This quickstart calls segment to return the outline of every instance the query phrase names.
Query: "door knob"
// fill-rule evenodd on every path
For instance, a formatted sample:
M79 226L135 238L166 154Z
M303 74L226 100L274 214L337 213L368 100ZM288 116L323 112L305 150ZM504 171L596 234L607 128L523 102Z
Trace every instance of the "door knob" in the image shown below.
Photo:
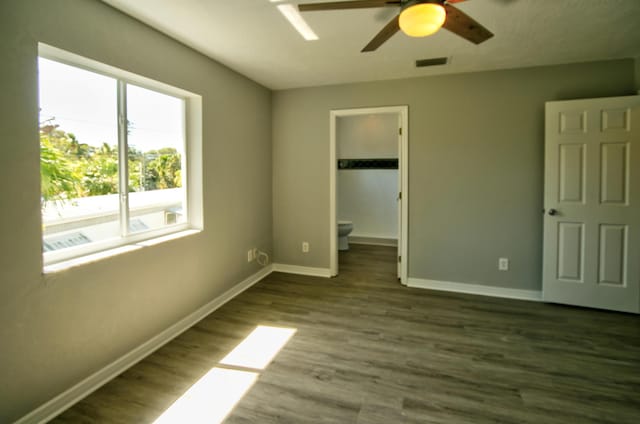
M555 209L549 209L548 214L552 216L556 215L558 211Z

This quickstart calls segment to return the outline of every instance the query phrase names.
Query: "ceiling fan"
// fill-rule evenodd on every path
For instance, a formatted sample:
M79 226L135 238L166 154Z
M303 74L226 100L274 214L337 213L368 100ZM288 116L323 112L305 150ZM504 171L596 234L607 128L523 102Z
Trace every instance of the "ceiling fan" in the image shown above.
M400 11L362 50L362 52L374 51L400 30L411 37L421 37L433 34L442 27L475 44L480 44L495 35L476 21L451 4L466 0L358 0L354 1L341 1L321 3L314 3L298 4L300 12L315 11L390 7L399 7Z

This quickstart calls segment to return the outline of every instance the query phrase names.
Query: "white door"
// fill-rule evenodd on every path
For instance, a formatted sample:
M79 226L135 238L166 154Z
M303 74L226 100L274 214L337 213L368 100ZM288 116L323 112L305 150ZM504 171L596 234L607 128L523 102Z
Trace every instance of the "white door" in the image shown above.
M543 283L543 297L544 301L640 313L640 96L625 97L549 102L546 106Z

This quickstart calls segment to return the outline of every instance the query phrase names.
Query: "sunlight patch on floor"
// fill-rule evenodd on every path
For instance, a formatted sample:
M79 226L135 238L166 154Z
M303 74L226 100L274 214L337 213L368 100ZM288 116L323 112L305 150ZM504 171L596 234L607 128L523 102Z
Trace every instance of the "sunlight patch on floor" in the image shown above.
M220 364L263 370L273 359L295 333L296 329L265 326L259 326L219 363Z
M225 367L214 367L194 384L159 417L152 424L180 424L184 423L195 424L220 424L237 405L258 379L260 370L264 370L295 333L297 329L262 326L257 327L232 351L219 363ZM242 369L233 369L235 366ZM256 371L245 370L248 368Z
M198 423L217 424L221 423L256 381L258 377L258 373L220 368L215 367L211 370L190 388L156 420L154 424Z

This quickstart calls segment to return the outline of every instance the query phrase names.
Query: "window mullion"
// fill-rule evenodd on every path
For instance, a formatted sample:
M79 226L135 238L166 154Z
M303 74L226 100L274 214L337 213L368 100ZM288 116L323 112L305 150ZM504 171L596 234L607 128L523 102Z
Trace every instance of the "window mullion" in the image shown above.
M129 233L129 207L128 184L128 131L127 108L127 86L126 82L122 80L118 80L118 171L119 179L118 190L119 194L120 230L121 237L126 237Z

